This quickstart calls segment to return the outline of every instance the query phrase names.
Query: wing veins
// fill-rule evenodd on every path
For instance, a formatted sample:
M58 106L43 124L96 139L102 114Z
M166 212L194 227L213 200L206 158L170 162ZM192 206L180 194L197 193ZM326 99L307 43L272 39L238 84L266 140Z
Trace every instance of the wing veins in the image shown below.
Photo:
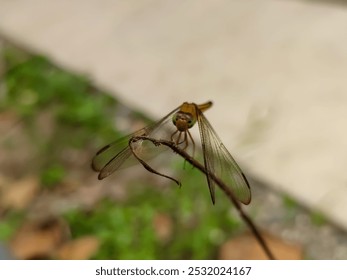
M200 110L198 117L198 122L202 145L204 161L205 166L208 171L206 175L211 196L212 202L215 203L215 186L216 184L209 174L211 173L219 178L230 187L238 200L245 204L249 204L251 197L249 184L244 174L236 162L223 144L211 125ZM229 178L229 180L225 179Z
M98 151L94 157L92 161L92 168L95 170L100 172L98 177L100 180L108 176L119 168L132 154L131 150L129 146L129 139L130 139L136 136L148 136L151 134L164 123L169 120L168 118L176 111L181 107L177 107L157 122L139 130L133 133L111 143L107 145ZM105 164L98 162L98 160L102 160L102 156L106 153L117 146L114 145L125 146L119 148L119 152L109 159Z

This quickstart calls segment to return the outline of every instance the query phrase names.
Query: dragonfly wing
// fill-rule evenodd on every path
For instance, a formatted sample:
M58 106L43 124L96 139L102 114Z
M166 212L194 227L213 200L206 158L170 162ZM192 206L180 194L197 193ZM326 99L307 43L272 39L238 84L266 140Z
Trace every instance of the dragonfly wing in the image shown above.
M98 174L98 179L100 180L105 178L121 167L126 160L130 160L131 159L130 157L132 154L130 149L129 148L128 146L121 151L110 161L101 169L99 175Z
M115 171L122 167L130 166L136 164L136 160L131 157L132 153L128 145L129 139L134 135L138 135L145 132L142 128L142 132L141 130L131 135L129 135L107 145L97 152L92 161L92 168L100 173L98 177L100 180L108 176ZM123 164L126 162L128 164Z
M127 137L122 137L122 138L107 145L98 151L92 160L92 166L93 170L98 171L100 171L109 164L120 156L123 151L127 149L128 145L128 137L132 137L130 136L125 136ZM124 157L123 162L125 159Z
M129 167L139 163L139 162L133 155L129 145L129 141L132 137L141 136L148 136L153 138L160 139L166 135L168 135L168 129L174 127L171 121L172 114L179 109L179 107L172 111L156 123L153 124L134 133L124 137L112 143L107 145L97 152L92 161L92 168L99 173L98 177L100 180L108 176L119 169ZM147 161L168 149L167 147L163 146L158 147L153 145L150 141L139 141L133 144L133 149L135 149L136 153L142 160ZM169 127L165 128L165 126Z
M220 139L209 122L200 110L198 112L198 121L203 153L205 167L206 167L208 174L206 175L210 191L212 202L215 203L215 186L216 184L209 174L210 172L223 181L227 186L231 188L232 192L238 200L244 204L249 204L251 200L251 193L249 184L245 176L242 171L226 148L222 143Z

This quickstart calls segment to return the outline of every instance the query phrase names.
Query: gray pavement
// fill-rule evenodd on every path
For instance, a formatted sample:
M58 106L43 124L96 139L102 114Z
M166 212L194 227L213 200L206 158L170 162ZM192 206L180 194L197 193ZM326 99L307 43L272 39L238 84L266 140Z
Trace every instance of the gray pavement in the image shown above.
M22 0L9 1L0 0L0 33L34 51L45 54L58 64L68 69L88 75L98 85L108 89L128 105L158 118L184 101L200 103L209 100L214 100L214 107L205 113L225 144L245 170L264 181L274 188L288 194L313 209L321 211L337 224L347 229L347 147L347 133L345 129L347 96L347 9L339 5L323 5L311 2L263 0L172 1L146 0L141 1L83 0L68 1Z

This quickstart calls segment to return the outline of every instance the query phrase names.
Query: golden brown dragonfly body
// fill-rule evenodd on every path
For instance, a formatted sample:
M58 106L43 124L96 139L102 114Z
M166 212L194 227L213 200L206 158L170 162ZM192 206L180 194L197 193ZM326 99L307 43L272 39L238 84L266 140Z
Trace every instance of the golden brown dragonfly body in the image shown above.
M225 147L209 122L204 115L203 112L212 106L212 102L207 102L200 105L186 102L172 111L156 123L114 142L101 149L94 157L92 163L93 170L100 172L98 178L102 179L108 176L119 168L131 165L136 162L128 160L136 153L136 158L146 161L152 158L162 151L156 145L151 147L144 145L144 141L138 141L131 148L128 141L137 136L147 136L158 140L163 139L172 141L180 148L184 150L191 144L194 157L195 146L195 142L189 130L198 122L205 168L208 171L206 175L211 197L213 203L215 203L215 183L209 174L213 174L229 186L237 199L244 204L249 204L251 200L250 186L244 174L231 155ZM169 130L165 129L165 126L169 127Z

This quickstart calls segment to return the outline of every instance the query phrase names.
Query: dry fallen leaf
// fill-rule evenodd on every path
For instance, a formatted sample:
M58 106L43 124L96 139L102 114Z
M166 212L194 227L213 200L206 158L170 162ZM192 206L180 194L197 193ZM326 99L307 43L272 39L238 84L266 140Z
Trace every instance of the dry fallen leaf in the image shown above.
M165 214L162 214L158 213L154 216L153 221L153 225L155 233L158 239L162 242L166 242L171 238L173 230L173 225L171 217Z
M241 260L264 260L268 259L263 250L254 236L249 233L247 233L232 239L223 244L220 249L219 254L219 259L226 260L226 259ZM280 239L270 235L262 233L265 240L276 259L285 260L295 260L302 259L303 254L301 246L294 244L290 244Z
M2 194L0 197L0 205L5 208L15 209L19 210L24 209L30 204L35 197L39 190L39 182L38 178L34 177L28 177L23 179L7 185L6 188L3 188Z
M86 236L68 242L64 244L61 248L58 249L57 254L57 259L72 260L84 260L89 259L96 253L99 248L100 244L99 240L94 236Z
M14 236L10 242L10 249L12 253L16 258L21 259L43 259L50 258L59 245L64 242L68 238L69 234L67 223L60 219L52 219L47 221L26 222L17 232Z

